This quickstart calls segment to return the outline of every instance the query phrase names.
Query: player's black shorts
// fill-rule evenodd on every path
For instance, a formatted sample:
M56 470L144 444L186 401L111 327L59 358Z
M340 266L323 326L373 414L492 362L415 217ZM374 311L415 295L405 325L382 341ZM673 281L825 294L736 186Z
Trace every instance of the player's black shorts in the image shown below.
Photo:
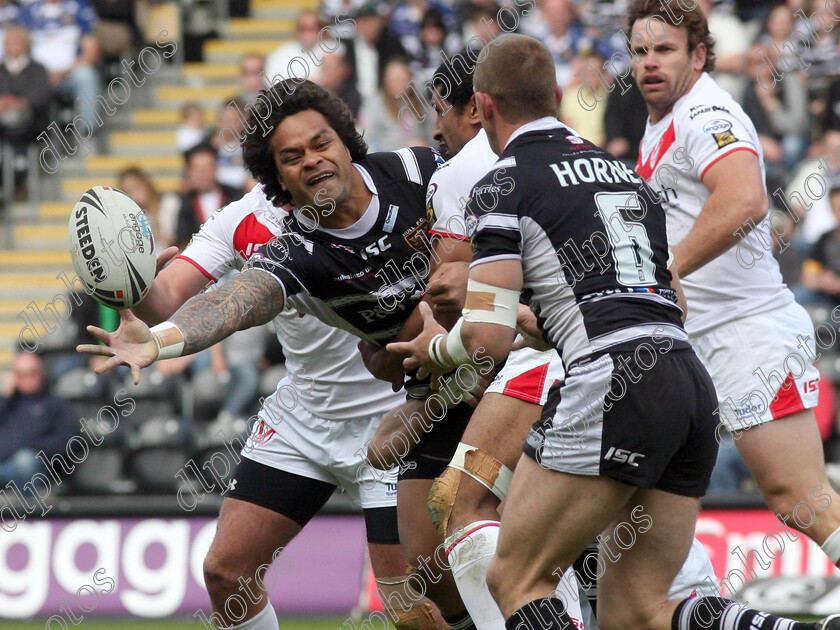
M452 409L440 420L434 422L431 431L425 433L410 454L404 458L404 464L400 470L399 479L434 479L440 476L448 465L455 452L474 409L465 403L461 403Z
M634 486L659 489L685 496L700 497L705 493L716 458L718 445L715 437L717 397L711 379L693 350L672 348L669 352L659 353L656 344L641 343L634 350L608 352L586 362L573 363L567 371L566 378L551 389L541 418L532 428L523 450L545 468L573 474L606 476Z
M329 483L270 467L245 457L241 457L231 476L236 482L233 489L228 489L223 496L249 502L288 517L303 528L321 509L337 487ZM399 544L396 506L364 509L368 542L378 544Z

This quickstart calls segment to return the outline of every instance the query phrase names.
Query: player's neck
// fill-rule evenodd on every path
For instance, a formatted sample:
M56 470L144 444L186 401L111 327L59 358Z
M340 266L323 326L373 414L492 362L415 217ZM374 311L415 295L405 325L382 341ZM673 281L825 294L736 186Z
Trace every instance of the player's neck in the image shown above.
M337 204L334 211L321 215L320 226L325 229L341 229L352 226L364 215L370 204L373 195L367 186L361 174L357 169L353 167L353 184L350 197L345 202Z

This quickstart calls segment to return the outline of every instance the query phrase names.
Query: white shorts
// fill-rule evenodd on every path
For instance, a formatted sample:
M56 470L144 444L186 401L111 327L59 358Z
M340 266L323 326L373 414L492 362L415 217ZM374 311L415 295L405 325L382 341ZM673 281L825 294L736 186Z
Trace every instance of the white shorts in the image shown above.
M290 411L275 402L273 397L266 400L258 415L260 421L255 424L241 455L264 465L308 478L325 482L342 488L356 505L365 508L395 507L397 503L397 468L382 472L367 464L365 457L367 446L377 430L382 414L350 419L330 420L316 416L298 404Z
M564 369L561 359L555 350L539 351L529 348L524 348L510 353L506 362L487 389L485 393L496 393L520 399L533 404L544 405L548 396L548 392L552 385L564 378Z
M711 561L705 548L700 541L694 538L686 559L680 571L674 580L669 591L669 599L682 599L697 596L720 597L720 588Z
M741 430L790 415L817 406L819 390L819 373L813 362L816 352L814 327L805 309L793 302L780 308L735 320L690 338L695 351L709 372L715 385L719 406L719 418L729 431Z

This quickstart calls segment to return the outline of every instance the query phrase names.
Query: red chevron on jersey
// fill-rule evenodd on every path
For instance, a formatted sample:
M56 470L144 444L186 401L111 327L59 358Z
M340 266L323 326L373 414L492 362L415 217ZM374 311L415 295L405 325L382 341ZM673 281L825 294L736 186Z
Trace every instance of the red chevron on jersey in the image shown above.
M675 141L675 132L674 123L672 122L663 135L646 162L642 160L642 150L640 145L639 156L634 170L647 181L653 174L662 158Z
M251 213L242 220L237 227L234 233L234 248L246 261L258 247L266 243L274 237L274 234L263 224L258 220L255 214Z

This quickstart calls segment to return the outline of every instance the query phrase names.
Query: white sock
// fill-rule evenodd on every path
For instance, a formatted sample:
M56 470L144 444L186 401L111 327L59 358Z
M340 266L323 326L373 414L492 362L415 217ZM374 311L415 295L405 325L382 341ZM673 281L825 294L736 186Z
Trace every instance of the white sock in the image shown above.
M478 521L456 531L445 541L450 567L462 600L476 627L480 630L505 630L505 619L489 591L486 582L487 571L496 551L499 533L499 521ZM584 618L580 604L578 583L575 577L573 568L569 567L558 584L555 595L563 601L569 614L577 628L584 628Z
M279 630L279 625L275 611L269 601L264 609L254 617L238 625L228 627L224 630Z
M458 530L445 540L445 544L452 573L462 600L476 627L482 630L505 630L505 619L488 589L486 582L486 577L489 566L495 554L499 532L499 521L476 521Z
M827 555L835 566L839 566L840 558L840 528L838 528L828 536L821 546L822 551Z

